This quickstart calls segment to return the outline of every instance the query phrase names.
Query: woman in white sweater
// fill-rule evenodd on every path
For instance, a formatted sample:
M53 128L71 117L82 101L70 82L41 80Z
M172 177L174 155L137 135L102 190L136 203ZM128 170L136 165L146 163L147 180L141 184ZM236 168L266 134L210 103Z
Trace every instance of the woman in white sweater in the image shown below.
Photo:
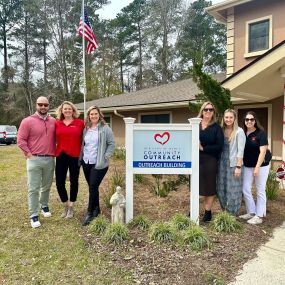
M219 164L219 169L217 181L217 193L220 203L222 209L225 210L234 215L237 215L241 205L242 197L242 168L243 156L245 145L246 138L244 132L242 128L238 127L237 120L237 115L235 111L231 109L227 109L224 113L221 125L224 133L224 146L223 150Z

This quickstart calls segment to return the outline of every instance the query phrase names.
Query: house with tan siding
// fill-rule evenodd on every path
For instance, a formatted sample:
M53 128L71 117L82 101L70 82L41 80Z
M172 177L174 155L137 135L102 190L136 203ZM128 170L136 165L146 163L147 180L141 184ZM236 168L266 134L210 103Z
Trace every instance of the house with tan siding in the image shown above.
M125 93L113 96L90 101L86 102L86 109L93 105L100 107L106 120L110 125L113 130L115 137L116 145L124 145L125 141L125 124L123 118L126 117L132 117L136 119L135 123L189 123L188 119L197 115L190 112L189 107L189 101L195 100L195 96L200 92L196 84L192 79L187 79L178 81L129 93ZM225 79L225 74L217 74L213 76L217 81L221 81ZM82 103L76 105L80 112L83 113L84 107Z
M285 160L285 149L284 145L285 133L284 125L285 121L285 49L285 0L227 0L207 8L207 12L214 17L218 21L226 26L227 30L227 78L222 82L222 86L229 89L232 97L236 98L240 103L235 103L235 108L238 112L239 119L240 121L247 110L252 110L256 112L268 136L270 149L272 150L274 160L278 163ZM238 100L245 100L242 102Z

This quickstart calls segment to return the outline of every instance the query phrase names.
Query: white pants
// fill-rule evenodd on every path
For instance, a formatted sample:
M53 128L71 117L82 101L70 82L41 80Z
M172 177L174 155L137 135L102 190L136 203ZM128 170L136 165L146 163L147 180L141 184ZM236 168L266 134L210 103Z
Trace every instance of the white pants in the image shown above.
M254 177L253 172L254 172L254 168L248 167L244 167L243 180L243 194L246 207L247 213L254 214L260 217L265 217L266 215L266 191L265 193L267 179L269 172L269 165L267 166L260 167L259 174L257 177ZM255 180L256 192L256 204L253 198L252 191L252 186L253 180Z

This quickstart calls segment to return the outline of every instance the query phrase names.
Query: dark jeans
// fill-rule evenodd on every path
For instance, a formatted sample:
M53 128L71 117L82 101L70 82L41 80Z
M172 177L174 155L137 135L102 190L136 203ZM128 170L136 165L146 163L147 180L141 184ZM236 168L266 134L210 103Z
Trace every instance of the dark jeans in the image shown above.
M71 202L75 202L77 198L78 190L78 182L79 172L80 168L78 164L78 157L72 157L63 152L62 151L58 157L56 157L56 168L55 166L56 182L57 190L61 200L63 203L67 201L68 201L68 193L67 195L66 184L66 180L67 172L69 169L70 181L70 199L69 199Z
M83 160L82 165L85 177L87 182L89 186L89 197L88 210L86 210L90 213L93 213L96 207L100 208L99 203L99 187L102 181L108 170L108 167L107 167L103 169L95 169L94 164L85 164Z

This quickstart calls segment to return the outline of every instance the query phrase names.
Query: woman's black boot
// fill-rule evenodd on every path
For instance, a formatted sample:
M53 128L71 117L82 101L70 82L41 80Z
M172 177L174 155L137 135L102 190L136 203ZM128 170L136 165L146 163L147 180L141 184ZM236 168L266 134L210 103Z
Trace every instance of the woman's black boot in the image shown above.
M205 209L205 213L202 220L204 222L210 222L212 218L212 214L210 209L210 211L206 210Z
M85 216L83 223L81 224L84 226L85 226L89 224L90 224L90 223L94 218L94 217L93 213L87 212L86 218Z

